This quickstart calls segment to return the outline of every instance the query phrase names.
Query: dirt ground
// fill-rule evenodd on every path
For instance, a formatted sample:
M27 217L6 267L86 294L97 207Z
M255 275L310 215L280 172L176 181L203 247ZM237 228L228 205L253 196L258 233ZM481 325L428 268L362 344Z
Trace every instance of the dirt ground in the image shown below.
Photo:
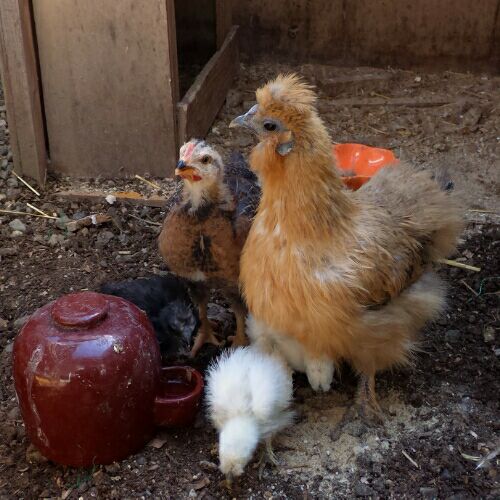
M295 407L298 421L278 438L275 446L281 467L265 470L261 481L253 465L231 491L227 490L217 469L216 434L202 414L192 430L160 431L154 443L120 463L84 470L61 467L45 461L28 443L16 401L11 373L12 341L29 314L61 294L86 288L93 289L103 281L144 276L165 272L155 247L164 209L62 201L56 193L69 188L103 189L111 193L126 188L152 195L152 188L140 181L94 180L87 183L52 177L39 198L10 174L12 163L3 97L0 92L0 209L32 212L26 202L57 216L58 220L0 214L0 498L303 498L441 498L451 500L500 497L498 455L477 468L479 461L500 447L500 361L498 287L500 276L499 242L500 110L500 77L452 73L433 74L368 68L348 69L320 66L286 67L265 63L241 66L240 75L207 139L227 154L234 148L248 152L253 141L247 136L233 135L227 126L231 118L252 106L255 88L280 71L299 70L313 80L320 89L319 107L335 142L359 142L393 149L399 157L427 166L446 165L469 206L467 228L455 260L482 268L479 273L445 266L439 273L449 282L449 304L446 314L422 333L422 349L412 369L379 375L377 388L386 419L384 426L370 428L355 418L338 434L335 427L353 400L356 379L346 367L328 394L313 394L302 376L295 377ZM111 214L112 222L71 233L66 230L66 221L97 213ZM172 189L172 180L155 178L166 198ZM367 98L383 100L381 105L359 105ZM394 105L391 98L407 98L406 104ZM380 75L360 82L353 81L367 75ZM338 106L338 99L358 99ZM439 97L448 102L430 106ZM418 106L408 99L420 98Z

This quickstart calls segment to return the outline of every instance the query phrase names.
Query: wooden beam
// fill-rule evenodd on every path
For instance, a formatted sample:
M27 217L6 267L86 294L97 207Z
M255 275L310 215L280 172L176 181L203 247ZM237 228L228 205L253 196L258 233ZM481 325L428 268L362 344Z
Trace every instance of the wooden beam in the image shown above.
M232 24L232 4L231 0L216 0L216 43L217 49L221 48L231 28Z
M419 107L430 107L446 105L453 102L450 98L442 96L435 96L433 97L415 98L407 97L381 98L376 97L372 98L356 98L334 99L329 101L329 105L336 107L346 106L350 107L373 106L396 106Z
M10 136L10 142L13 153L15 170L24 176L28 176L36 180L41 186L45 183L47 163L44 126L40 94L40 86L32 27L32 20L29 0L2 0L0 12L0 67L5 93Z
M91 192L79 191L65 191L56 193L56 196L61 199L67 201L101 203L107 203L105 198L109 195L113 195L116 199L116 201L136 205L155 207L161 208L165 206L168 200L164 197L158 196L144 197L139 193L131 191L132 192L101 192L95 191Z
M204 67L178 106L179 143L181 144L193 137L204 137L208 131L224 101L228 91L238 71L239 66L238 51L238 26L233 26L226 38L225 42Z

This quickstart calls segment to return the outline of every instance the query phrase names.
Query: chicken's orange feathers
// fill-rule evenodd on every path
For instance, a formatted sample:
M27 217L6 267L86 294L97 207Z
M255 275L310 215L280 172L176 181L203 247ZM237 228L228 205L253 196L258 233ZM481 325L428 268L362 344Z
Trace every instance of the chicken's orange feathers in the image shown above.
M275 149L276 134L264 134L250 156L251 168L259 173L263 187L262 198L242 254L240 280L250 311L256 319L301 343L310 356L349 360L359 372L372 377L376 372L409 361L417 330L443 308L444 294L438 278L432 273L432 263L452 251L462 226L461 214L455 194L442 191L429 172L418 170L402 162L392 169L383 170L355 194L344 190L333 163L328 132L315 107L316 97L311 87L294 74L278 77L257 91L257 120L269 117L278 118L293 135L294 147L286 156L279 155Z
M256 92L256 97L262 112L279 113L284 113L286 116L294 113L305 114L314 110L314 105L317 99L312 86L306 82L296 74L281 74L275 79L260 88Z

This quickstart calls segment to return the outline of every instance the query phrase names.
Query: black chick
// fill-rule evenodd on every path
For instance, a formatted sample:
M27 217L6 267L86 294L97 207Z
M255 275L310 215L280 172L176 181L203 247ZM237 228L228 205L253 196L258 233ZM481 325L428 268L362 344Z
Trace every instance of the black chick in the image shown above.
M144 311L153 325L159 344L161 353L164 358L173 358L188 354L193 336L198 330L200 322L197 310L193 305L187 288L183 281L172 275L159 277L143 278L118 282L103 283L98 291L105 294L118 296L131 302Z

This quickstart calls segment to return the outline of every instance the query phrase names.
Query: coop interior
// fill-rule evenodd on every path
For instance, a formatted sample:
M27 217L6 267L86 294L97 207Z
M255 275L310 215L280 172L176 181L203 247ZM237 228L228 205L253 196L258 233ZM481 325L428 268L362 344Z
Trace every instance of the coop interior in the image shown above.
M461 500L499 498L500 448L499 231L500 199L500 0L415 0L252 1L204 0L1 0L0 19L0 498L118 499L125 498L255 499L394 498ZM446 307L419 331L407 364L376 373L376 391L382 419L369 419L357 405L364 389L349 359L336 360L330 388L316 383L324 365L308 370L298 358L287 364L254 363L231 344L243 325L240 298L232 287L215 287L204 294L202 278L231 261L239 228L267 227L259 222L259 195L283 175L295 143L288 138L275 163L254 168L251 155L262 136L234 126L234 119L251 120L258 89L281 74L297 73L315 89L315 107L329 137L339 196L352 199L361 212L374 204L385 216L338 226L329 245L293 241L288 255L311 264L325 248L347 248L348 257L304 274L303 282L315 275L322 291L305 311L306 296L294 296L293 272L275 273L287 254L287 239L301 238L277 223L253 250L260 258L246 280L255 280L256 301L279 288L267 311L293 300L289 315L307 318L325 302L325 287L343 280L346 261L363 267L365 273L384 271L389 282L406 258L411 262L400 279L409 284L423 268L436 273L443 285L426 288L425 298L446 289ZM402 251L394 226L414 231L416 177L426 174L440 185L444 200L459 200L463 227L454 250L436 262L427 250L434 234L422 237L411 250ZM320 209L322 174L315 176L316 160L303 165L292 189L267 198L265 208L304 226L307 235L323 220ZM224 467L219 424L235 411L246 415L266 394L284 398L290 393L293 417L266 405L264 423L237 422L227 456L238 455L239 444L260 431L260 442L237 478ZM192 186L181 191L217 152L226 171L224 192L252 198L241 214L227 213L240 203L197 212L195 222L186 215L193 209ZM376 314L390 304L381 279L375 285L355 282L357 296L369 291L381 298L376 304L364 302L360 314ZM408 165L407 176L389 192L369 188L380 173ZM216 360L237 360L225 375L229 396L217 391L207 368ZM369 233L378 229L392 246L378 246L373 260L364 260ZM276 422L271 455L262 428ZM188 163L199 146L203 153L195 171ZM346 307L346 331L358 321ZM331 311L349 294L337 290ZM439 210L432 221L448 220L449 212ZM281 360L279 337L268 332ZM342 207L339 220L355 220ZM193 351L201 331L206 341ZM251 168L268 180L256 180ZM405 317L415 313L412 301ZM279 250L263 254L268 245ZM383 263L394 257L392 269Z
M216 40L216 2L212 0L203 0L199 1L193 0L175 0L175 16L177 36L177 51L180 97L184 96L198 75L217 49Z

